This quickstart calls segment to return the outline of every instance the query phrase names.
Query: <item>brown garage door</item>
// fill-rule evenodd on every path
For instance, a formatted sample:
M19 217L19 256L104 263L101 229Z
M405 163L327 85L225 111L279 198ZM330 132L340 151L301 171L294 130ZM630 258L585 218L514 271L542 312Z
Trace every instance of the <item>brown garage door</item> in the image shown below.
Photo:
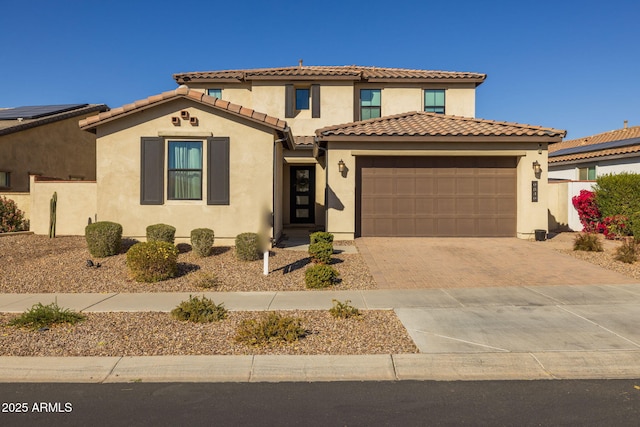
M358 157L356 171L356 236L438 236L463 237L474 236L481 237L516 236L516 157Z

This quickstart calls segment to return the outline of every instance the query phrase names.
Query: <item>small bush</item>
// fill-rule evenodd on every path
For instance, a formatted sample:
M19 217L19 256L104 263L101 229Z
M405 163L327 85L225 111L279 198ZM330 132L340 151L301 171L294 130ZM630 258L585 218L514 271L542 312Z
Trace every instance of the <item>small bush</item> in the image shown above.
M637 213L632 214L630 218L629 219L629 231L636 241L640 241L640 212L635 212Z
M159 241L137 243L128 250L126 259L127 265L132 276L137 282L155 282L168 279L175 276L177 272L177 262L178 250L173 244Z
M333 244L328 242L320 241L309 245L308 251L311 258L312 262L322 264L329 264L333 253Z
M308 268L305 273L305 283L307 288L325 288L334 284L339 274L333 267L323 264L317 264Z
M632 238L623 239L622 243L616 250L615 259L624 263L633 264L638 259L638 255L640 244L639 242Z
M106 221L100 221L85 226L85 237L89 251L92 256L101 258L111 256L117 255L121 249L122 237L122 226L117 223Z
M276 343L291 343L297 341L298 339L306 336L307 332L302 325L302 319L286 316L282 316L275 312L269 312L263 316L260 320L250 319L244 320L239 326L236 332L236 341L249 345L256 346L261 346Z
M357 308L350 305L351 300L347 300L343 303L339 301L334 299L333 302L333 307L329 311L332 316L336 318L340 318L345 319L355 317L360 317L361 315L360 311Z
M9 326L27 327L34 330L51 327L55 324L75 324L85 319L86 316L68 309L64 309L60 307L55 302L47 305L44 305L40 303L33 305L31 309L27 310L23 314L9 322Z
M203 272L194 272L192 283L199 288L203 288L207 289L216 288L220 285L220 281L217 275L213 273Z
M599 235L594 233L581 233L574 239L573 250L576 251L585 251L602 252L603 250L602 244L599 238Z
M25 231L30 227L28 221L24 219L24 213L19 209L14 201L3 196L0 196L0 233L10 232Z
M328 232L315 232L311 234L310 235L310 244L315 244L313 243L320 242L333 243L334 238L333 234L332 234Z
M256 260L260 258L259 245L259 236L257 233L253 233L247 232L238 235L235 240L235 246L236 254L237 258L243 261L252 261Z
M157 224L151 225L146 228L146 235L147 241L158 241L165 242L173 244L174 243L176 228L170 225L159 223L161 224Z
M210 299L203 296L201 299L190 295L189 300L181 302L178 306L171 311L171 315L175 318L182 321L188 321L198 323L208 323L225 319L227 316L228 312L222 303L217 305Z
M199 228L191 231L190 239L192 248L196 255L202 257L206 257L210 255L211 251L214 241L214 231L210 229L206 228Z

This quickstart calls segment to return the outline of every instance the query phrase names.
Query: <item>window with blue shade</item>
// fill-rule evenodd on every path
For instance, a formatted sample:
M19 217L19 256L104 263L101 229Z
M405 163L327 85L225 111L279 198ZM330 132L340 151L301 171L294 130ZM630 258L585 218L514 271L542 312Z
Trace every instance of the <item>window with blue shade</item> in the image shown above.
M207 95L217 98L222 98L222 89L207 89Z
M363 120L377 118L381 117L381 89L360 89L360 119Z
M441 114L445 114L445 90L441 89L431 90L433 89L429 89L424 91L424 112L431 112Z
M308 110L310 107L310 92L308 88L297 88L295 91L296 100L295 98L296 106L296 110Z
M202 200L202 178L203 174L202 145L202 141L169 141L168 146L169 151L168 160L168 200Z

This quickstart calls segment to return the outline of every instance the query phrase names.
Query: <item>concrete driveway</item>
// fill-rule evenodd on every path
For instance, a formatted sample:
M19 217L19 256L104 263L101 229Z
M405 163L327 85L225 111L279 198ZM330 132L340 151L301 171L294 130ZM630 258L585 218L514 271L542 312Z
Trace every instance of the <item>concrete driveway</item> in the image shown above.
M367 237L356 239L356 245L380 288L401 289L458 288L524 286L575 285L612 285L637 283L637 280L556 251L550 241L540 242L529 241L513 238L390 238Z

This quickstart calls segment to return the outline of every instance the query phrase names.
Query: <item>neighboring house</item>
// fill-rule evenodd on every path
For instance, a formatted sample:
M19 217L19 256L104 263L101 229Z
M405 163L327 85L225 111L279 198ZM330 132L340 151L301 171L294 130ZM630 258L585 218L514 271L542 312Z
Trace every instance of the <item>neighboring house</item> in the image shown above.
M54 105L34 106L0 109L0 192L29 192L29 175L36 175L65 180L95 180L95 136L80 130L77 124L78 120L109 109L104 105L74 104L70 105Z
M288 227L324 228L340 240L364 236L504 236L530 238L536 229L547 229L547 144L559 142L566 132L550 128L475 119L475 88L487 77L483 74L352 66L338 67L311 67L300 65L296 67L175 74L179 88L80 121L80 128L97 134L96 207L92 216L89 205L81 215L122 223L125 236L144 237L146 225L162 222L176 226L176 237L187 240L191 230L198 227L214 228L217 243L229 243L239 232L264 231L277 240Z
M549 178L576 181L594 180L599 176L606 174L613 174L624 172L640 173L640 126L628 127L626 121L623 128L586 137L553 144L549 145Z
M548 175L550 180L550 229L579 231L583 229L578 214L572 203L572 198L579 194L581 190L591 190L597 177L607 174L614 174L623 172L640 173L640 126L628 127L625 120L623 128L582 138L564 141L549 145L549 171Z

